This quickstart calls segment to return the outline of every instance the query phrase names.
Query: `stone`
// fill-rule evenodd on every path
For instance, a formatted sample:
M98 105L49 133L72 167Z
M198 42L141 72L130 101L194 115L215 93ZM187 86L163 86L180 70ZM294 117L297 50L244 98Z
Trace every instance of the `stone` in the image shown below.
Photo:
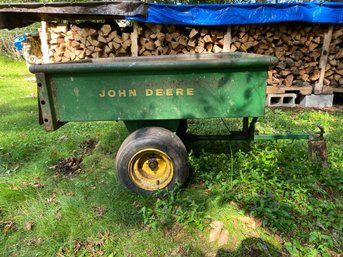
M333 94L320 95L310 94L312 95L307 95L302 98L300 102L300 106L305 107L312 107L321 108L328 107L332 107L333 103Z

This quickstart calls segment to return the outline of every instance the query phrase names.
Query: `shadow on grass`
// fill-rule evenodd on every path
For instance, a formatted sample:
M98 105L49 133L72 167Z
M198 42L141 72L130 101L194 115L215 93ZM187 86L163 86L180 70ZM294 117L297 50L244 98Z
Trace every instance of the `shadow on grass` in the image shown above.
M267 242L259 238L251 237L250 238L244 239L238 249L234 251L230 251L223 249L219 249L217 252L216 257L252 257L275 256L279 256L282 254L276 248Z

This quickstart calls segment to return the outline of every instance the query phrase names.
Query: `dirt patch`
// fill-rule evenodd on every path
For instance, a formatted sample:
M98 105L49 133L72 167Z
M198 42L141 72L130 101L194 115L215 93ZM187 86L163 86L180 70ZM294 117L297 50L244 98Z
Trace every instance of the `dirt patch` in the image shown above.
M95 148L98 142L96 139L89 139L85 141L80 144L80 146L79 146L82 151L83 154L92 152Z
M100 217L104 215L107 211L107 210L106 208L93 206L93 207L95 214L96 217Z
M80 163L81 165L82 159L81 157L70 157L60 160L58 164L50 167L50 169L54 170L56 173L64 175L70 175L75 173L79 171L81 168Z

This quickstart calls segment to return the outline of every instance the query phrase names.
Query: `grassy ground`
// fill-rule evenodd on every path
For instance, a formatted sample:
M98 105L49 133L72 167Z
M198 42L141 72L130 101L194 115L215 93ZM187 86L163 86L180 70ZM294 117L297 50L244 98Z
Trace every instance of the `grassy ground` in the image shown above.
M122 123L109 122L95 123L70 123L55 132L46 133L37 121L37 104L35 82L26 79L33 77L23 64L0 57L0 256L281 256L329 256L340 252L342 241L342 219L343 121L342 113L305 110L267 110L267 114L257 126L261 133L313 130L318 122L326 128L329 154L329 168L323 169L315 162L307 161L307 144L303 141L256 142L249 147L237 144L203 143L188 145L190 150L189 159L192 173L190 181L186 188L176 189L161 196L148 198L132 194L120 185L115 177L114 160L116 152L127 133ZM190 128L193 132L202 133L225 132L226 127L218 120L205 121L191 121ZM75 172L55 171L59 161L68 157L82 157L81 169ZM214 221L221 221L228 232L227 239L223 245L208 240L213 234L210 223ZM231 121L226 126L236 126Z

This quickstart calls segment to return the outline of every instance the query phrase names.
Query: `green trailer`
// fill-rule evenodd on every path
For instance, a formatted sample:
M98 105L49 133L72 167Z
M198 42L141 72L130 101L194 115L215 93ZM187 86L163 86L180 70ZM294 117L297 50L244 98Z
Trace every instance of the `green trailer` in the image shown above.
M143 193L150 193L165 188L173 188L176 184L185 182L188 175L187 152L183 139L230 140L303 139L310 139L309 134L258 135L255 131L255 124L258 118L264 115L267 71L268 67L277 63L277 59L274 57L243 53L220 53L218 54L195 54L171 56L105 58L57 64L32 65L29 70L36 75L38 88L40 119L47 131L54 131L67 122L88 121L123 121L130 133L121 146L116 157L116 169L119 180L132 191ZM204 118L242 118L242 131L231 131L228 135L220 136L212 135L200 136L187 134L187 119L202 119Z

